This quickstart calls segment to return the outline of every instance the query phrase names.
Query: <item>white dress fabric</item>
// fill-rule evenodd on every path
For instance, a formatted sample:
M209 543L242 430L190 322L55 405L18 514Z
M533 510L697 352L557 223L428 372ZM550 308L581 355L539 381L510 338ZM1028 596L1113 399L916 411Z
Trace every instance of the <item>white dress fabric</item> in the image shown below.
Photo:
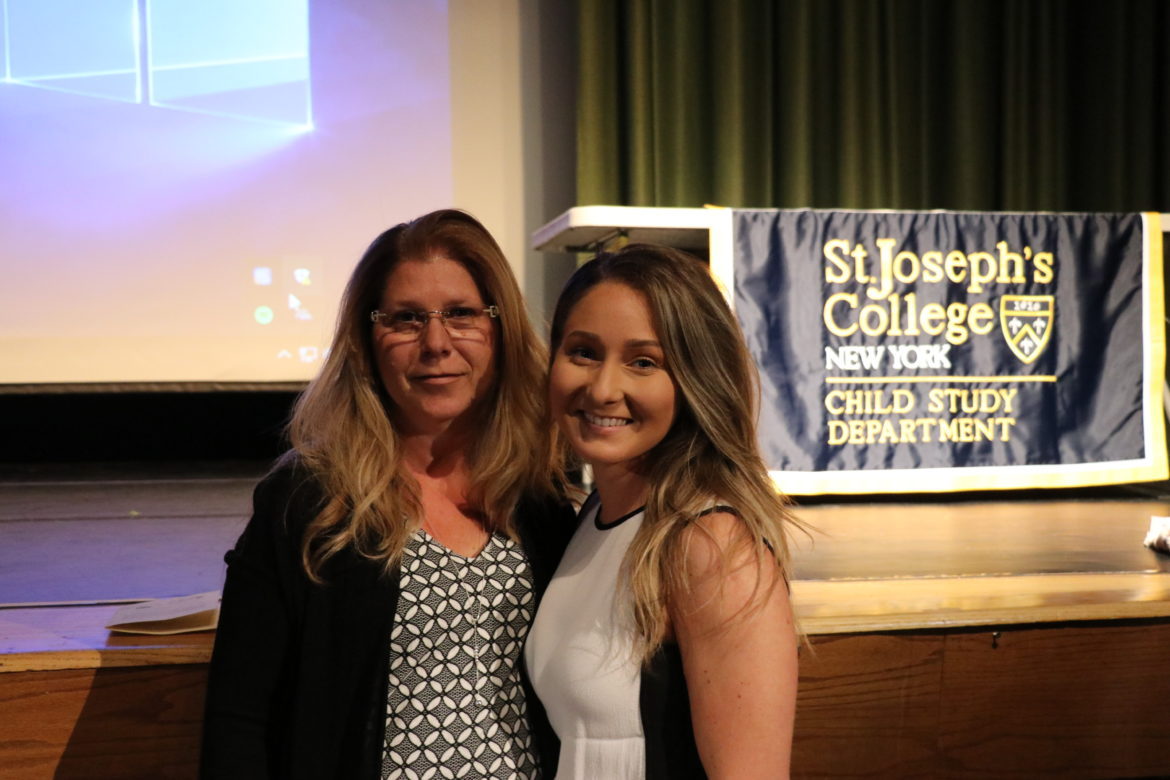
M483 550L473 558L463 558L420 530L405 547L400 572L400 594L392 631L386 727L382 771L382 778L539 778L527 716L527 705L517 663L535 609L531 565L515 541L494 533Z
M641 664L633 649L633 624L625 589L620 600L616 594L623 558L643 521L642 509L603 528L596 523L599 501L586 506L578 528L544 596L526 646L525 655L531 683L544 706L561 743L557 780L612 778L644 779L646 772L645 744L639 706Z

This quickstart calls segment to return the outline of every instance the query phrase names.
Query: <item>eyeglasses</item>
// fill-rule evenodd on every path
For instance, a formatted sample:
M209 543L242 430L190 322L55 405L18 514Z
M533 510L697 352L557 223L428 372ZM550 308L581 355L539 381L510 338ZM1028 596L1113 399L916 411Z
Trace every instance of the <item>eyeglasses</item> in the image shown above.
M499 317L499 308L495 304L482 309L468 306L458 306L443 310L413 310L405 309L392 312L373 311L369 314L371 321L381 325L393 333L402 337L417 338L421 334L432 317L438 317L451 337L467 339L483 338L486 322L484 318L493 319Z

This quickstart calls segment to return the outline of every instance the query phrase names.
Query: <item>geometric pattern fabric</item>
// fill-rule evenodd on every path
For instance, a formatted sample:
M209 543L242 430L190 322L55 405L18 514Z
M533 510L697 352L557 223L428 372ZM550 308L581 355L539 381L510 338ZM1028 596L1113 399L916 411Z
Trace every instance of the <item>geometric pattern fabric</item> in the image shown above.
M400 595L391 635L389 692L381 777L417 780L436 778L539 778L518 667L519 657L534 614L531 566L516 542L494 533L479 555L469 559L452 552L420 529L405 548L400 569Z

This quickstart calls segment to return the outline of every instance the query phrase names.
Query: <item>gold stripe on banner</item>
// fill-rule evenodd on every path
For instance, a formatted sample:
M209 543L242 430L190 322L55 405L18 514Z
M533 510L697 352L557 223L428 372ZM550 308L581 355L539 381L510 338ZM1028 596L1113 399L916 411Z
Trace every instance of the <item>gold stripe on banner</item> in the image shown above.
M1055 382L1057 378L1053 375L1030 375L1012 376L916 376L860 377L856 378L846 377L826 377L824 381L828 384L859 384L882 383L992 383Z
M934 493L1012 489L1075 488L1116 484L1123 482L1142 482L1165 478L1165 472L1159 477L1150 462L1142 460L1113 463L1077 464L1065 466L1014 466L854 471L798 472L770 471L769 475L777 489L792 496L813 495L847 495L877 493Z
M1146 408L1147 454L1152 452L1155 463L1156 475L1130 480L1135 481L1167 479L1169 475L1164 403L1166 363L1166 347L1163 231L1170 226L1163 223L1160 213L1142 213L1145 242L1144 285L1146 292L1146 317L1144 322L1146 350L1147 394L1145 402Z

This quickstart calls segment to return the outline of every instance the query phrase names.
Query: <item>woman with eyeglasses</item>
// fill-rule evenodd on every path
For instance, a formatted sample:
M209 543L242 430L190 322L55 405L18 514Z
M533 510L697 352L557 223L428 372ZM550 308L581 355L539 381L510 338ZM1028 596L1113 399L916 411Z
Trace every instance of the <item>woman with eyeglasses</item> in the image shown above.
M521 670L518 658L536 607L571 531L572 508L564 502L541 412L545 353L528 321L517 283L498 245L480 223L463 212L444 209L394 227L374 240L348 281L328 358L297 404L289 428L292 447L254 491L254 514L231 553L210 672L202 754L203 776L248 778L533 777L554 773L556 741Z

